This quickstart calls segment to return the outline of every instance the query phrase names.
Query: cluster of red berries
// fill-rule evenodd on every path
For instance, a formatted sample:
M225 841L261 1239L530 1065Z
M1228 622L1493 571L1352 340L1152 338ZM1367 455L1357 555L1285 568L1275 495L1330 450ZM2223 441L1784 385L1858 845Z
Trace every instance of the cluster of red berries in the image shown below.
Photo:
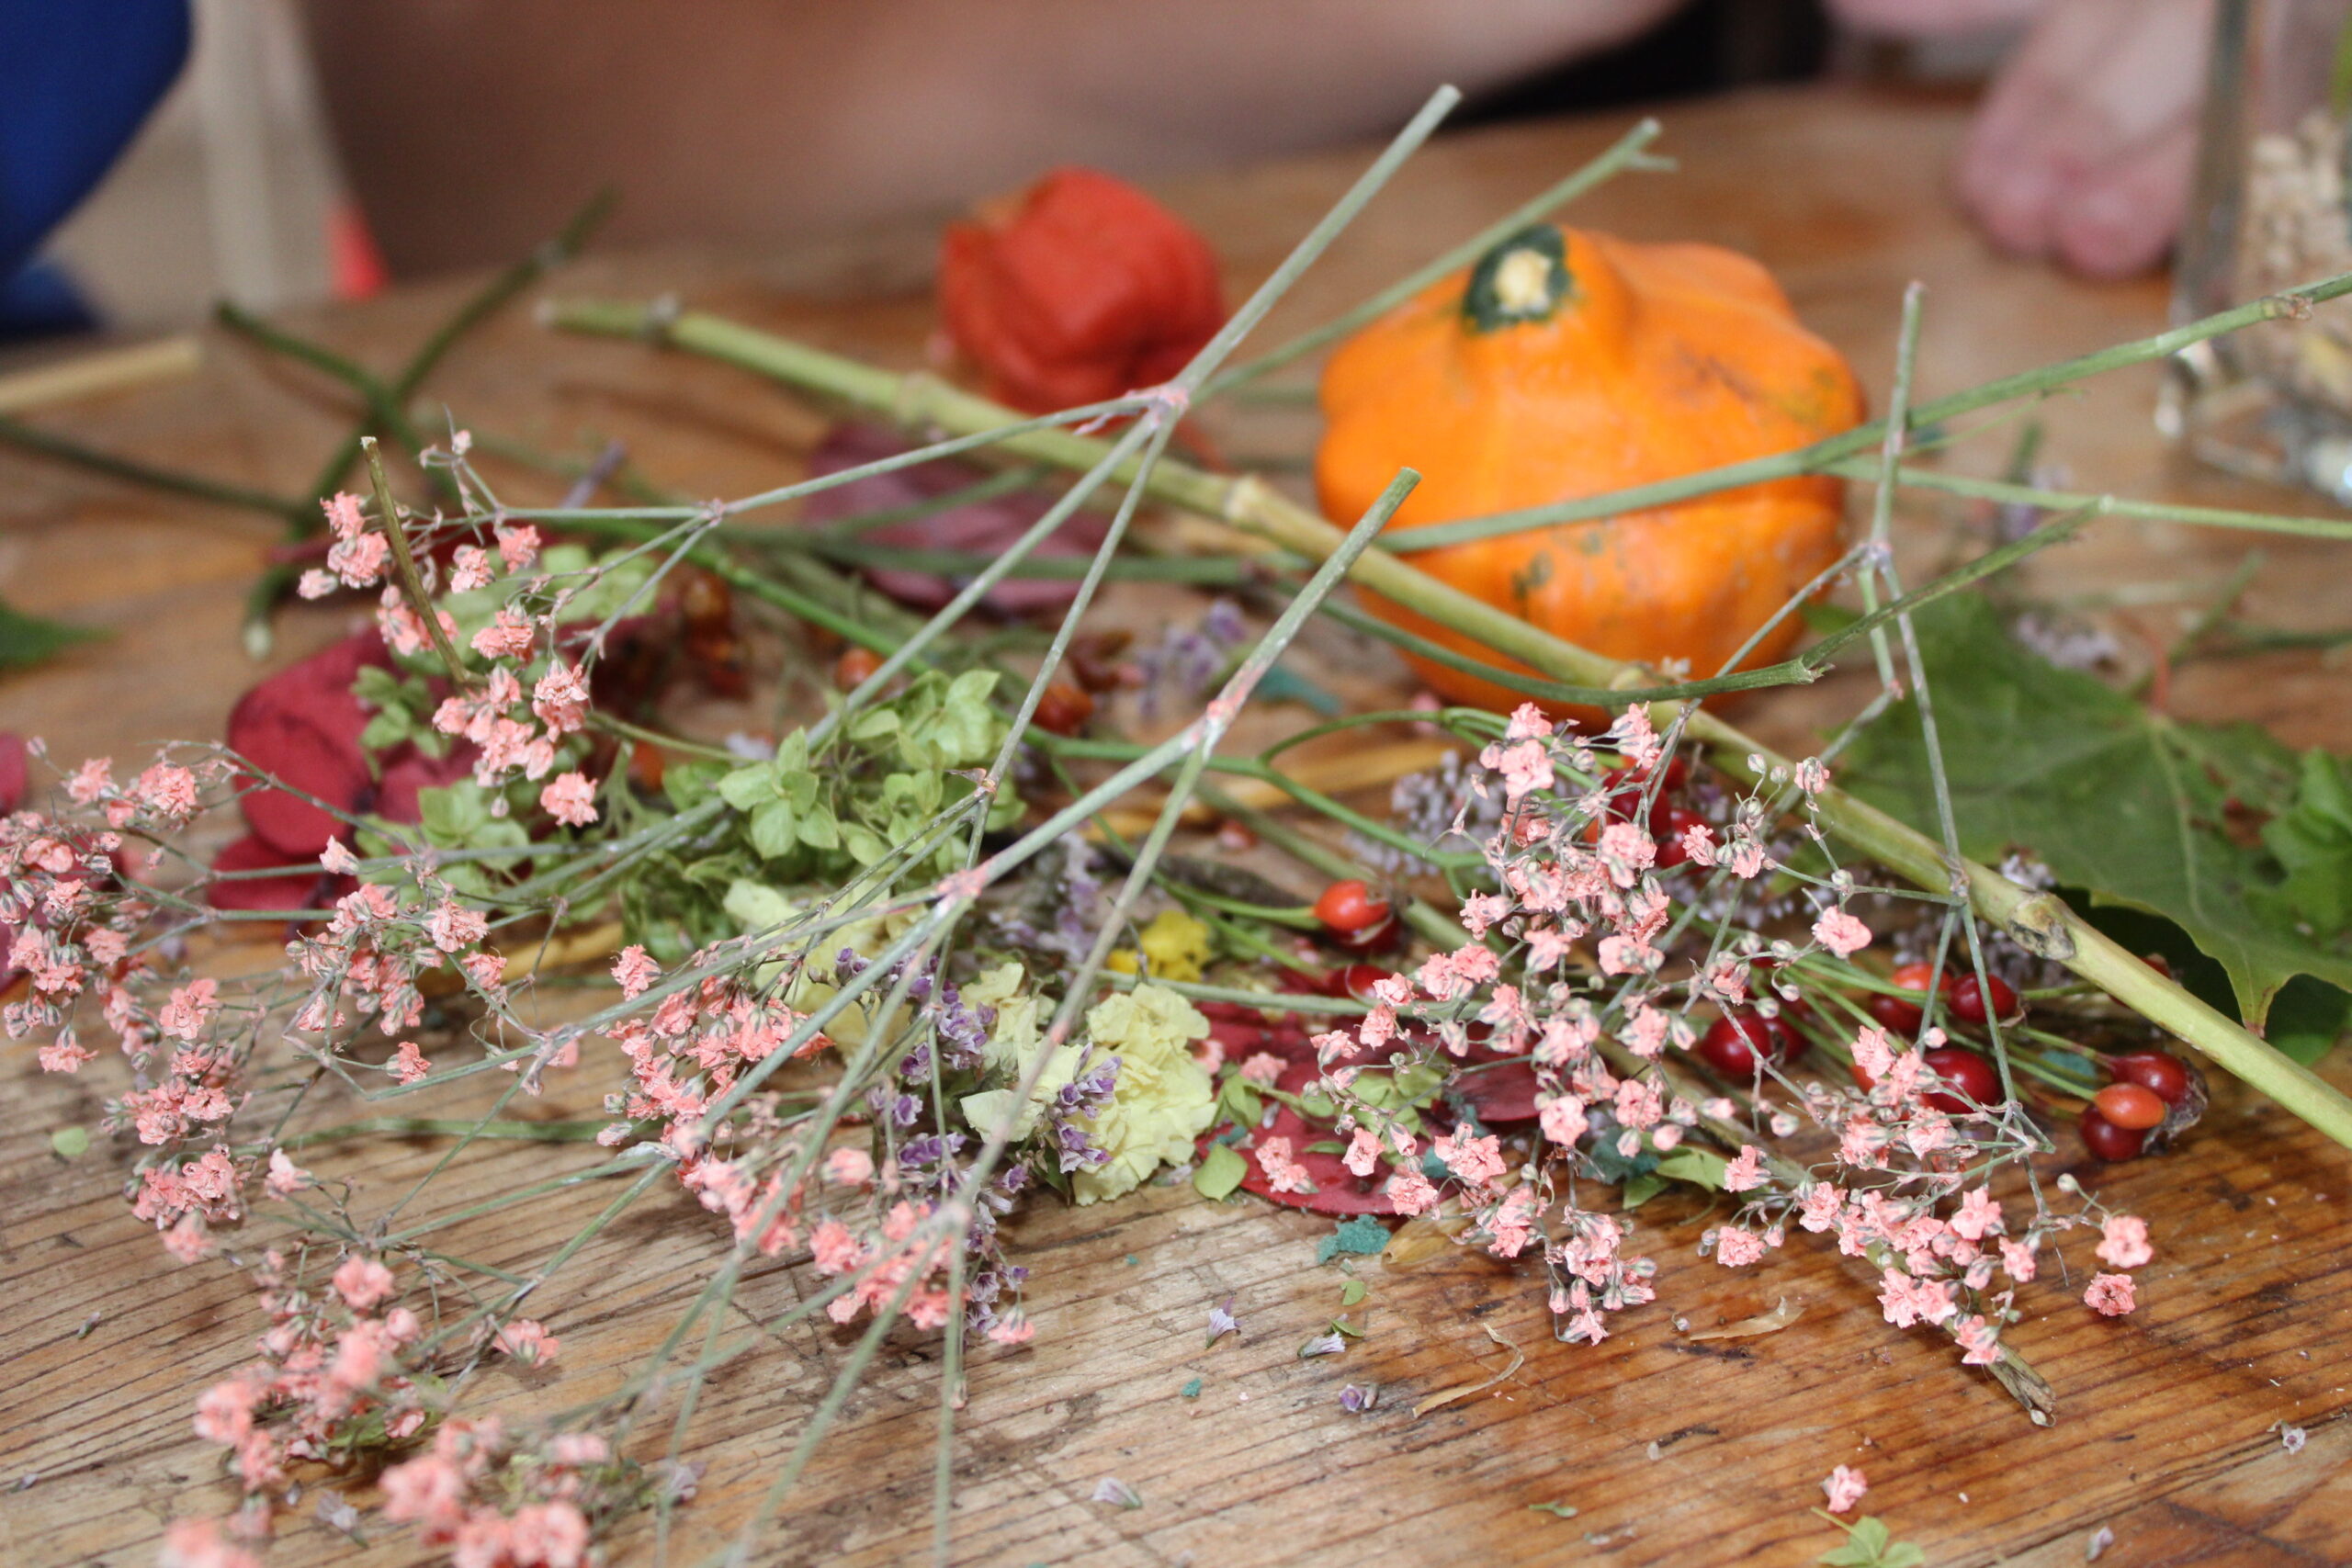
M2176 1108L2188 1104L2198 1092L2195 1074L2177 1058L2161 1050L2146 1049L2109 1056L2105 1061L2113 1081L2098 1091L2083 1112L2079 1123L2085 1144L2096 1157L2109 1162L2130 1159L2141 1153L2150 1134L2164 1124Z

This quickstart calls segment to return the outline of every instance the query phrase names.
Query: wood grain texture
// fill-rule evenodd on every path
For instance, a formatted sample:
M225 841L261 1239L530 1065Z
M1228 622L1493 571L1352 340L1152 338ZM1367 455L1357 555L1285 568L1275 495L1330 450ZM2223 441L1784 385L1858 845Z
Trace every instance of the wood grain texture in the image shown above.
M1295 1354L1339 1310L1340 1267L1312 1262L1324 1221L1161 1189L1103 1209L1037 1208L1015 1227L1040 1335L1032 1349L976 1355L957 1440L956 1562L1071 1563L1805 1562L1837 1538L1807 1511L1837 1462L1868 1471L1871 1510L1942 1564L2079 1563L2095 1529L2116 1533L2103 1562L2138 1567L2352 1562L2352 1174L2345 1153L2229 1089L2181 1154L2083 1176L2152 1225L2157 1249L2132 1318L2097 1319L2060 1283L2031 1288L2014 1340L2059 1391L2058 1426L2037 1431L1939 1341L1889 1329L1855 1268L1804 1237L1761 1268L1729 1272L1693 1254L1703 1215L1662 1198L1638 1215L1637 1246L1659 1258L1659 1304L1623 1314L1600 1348L1557 1346L1529 1277L1470 1256L1400 1271L1363 1258L1365 1337L1336 1358ZM0 1562L144 1564L169 1517L226 1510L234 1494L187 1425L195 1393L244 1359L260 1323L243 1282L218 1265L176 1269L119 1201L123 1150L56 1159L48 1130L95 1120L107 1069L49 1079L19 1051L0 1068ZM1928 283L1923 395L2156 329L2161 287L2090 288L1991 256L1937 197L1960 108L1812 92L1729 98L1667 117L1681 174L1622 181L1589 199L1578 220L1643 238L1713 239L1758 254L1882 395L1903 284ZM115 637L0 686L0 725L48 735L62 759L212 732L254 671L235 643L238 603L273 525L143 495L0 454L0 594L27 611L108 627ZM621 344L549 339L517 314L460 350L435 388L466 423L554 446L619 437L648 472L695 493L741 493L792 473L822 427L815 413L728 372ZM677 288L695 303L899 366L921 362L924 237L896 232L791 257L670 254L588 261L557 287L625 293ZM470 1400L517 1416L580 1403L634 1371L721 1251L707 1214L661 1189L582 1251L540 1300L565 1349L554 1374L484 1373ZM925 1552L936 1347L896 1338L758 1558L771 1563L918 1562ZM215 341L200 378L50 417L83 439L257 485L298 486L348 414L326 388ZM1620 125L1568 122L1445 139L1408 169L1269 326L1269 341L1359 298L1605 144ZM842 1331L800 1326L720 1371L704 1392L689 1454L710 1464L671 1557L695 1562L740 1523L848 1346ZM2050 453L2075 487L2303 511L2319 505L2186 469L2157 443L2150 371L2109 378L2049 407ZM1171 187L1169 198L1216 238L1238 288L1261 276L1361 164L1334 154ZM2262 721L2293 742L2352 749L2352 680L2317 655L2184 671L2177 712ZM2030 567L2046 592L2222 577L2248 541L2207 530L2108 524ZM612 1197L603 1182L455 1227L435 1245L503 1268L529 1268ZM2269 540L2248 612L2278 626L2343 621L2342 547ZM378 363L396 358L456 293L424 288L294 323ZM430 1190L429 1213L595 1159L578 1146L500 1145ZM1394 665L1328 626L1308 640L1301 667L1355 701L1393 701L1407 690ZM424 1143L320 1150L312 1167L388 1203L440 1150ZM1742 716L1775 743L1796 747L1859 698L1844 679L1754 701ZM1208 426L1237 461L1297 456L1312 437L1305 412L1257 407ZM360 1551L303 1513L286 1520L272 1564L417 1561L404 1536ZM752 1333L810 1286L799 1271L758 1269L728 1327ZM1696 1342L1684 1334L1765 1311L1784 1294L1805 1304L1794 1326L1761 1338ZM1126 584L1106 614L1145 629L1191 612L1183 594ZM1900 542L1917 572L1949 548L1950 513L1909 509ZM1495 1389L1414 1419L1414 1401L1509 1364L1488 1330L1527 1356ZM590 1115L610 1066L594 1062L526 1115ZM348 613L308 610L287 620L281 659L335 636ZM1245 1332L1203 1350L1207 1310L1230 1294ZM1132 1512L1087 1500L1105 1474L1142 1495ZM1340 1409L1346 1382L1382 1386L1370 1415ZM714 729L757 716L713 705L693 716ZM631 1532L616 1560L653 1561L650 1537ZM2078 1288L2093 1263L2080 1244L2061 1249ZM2309 1429L2301 1454L2281 1448L2277 1422Z

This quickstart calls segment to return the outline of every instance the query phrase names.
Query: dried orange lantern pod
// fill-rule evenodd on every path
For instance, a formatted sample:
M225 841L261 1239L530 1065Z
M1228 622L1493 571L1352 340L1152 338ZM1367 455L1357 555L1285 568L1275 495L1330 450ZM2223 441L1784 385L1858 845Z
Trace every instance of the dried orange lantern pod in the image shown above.
M1792 449L1854 426L1864 412L1860 387L1840 355L1803 328L1771 276L1750 259L1704 244L1644 244L1542 224L1503 241L1473 267L1439 282L1348 341L1330 358L1320 385L1327 428L1316 462L1319 501L1330 518L1358 518L1403 466L1424 476L1386 532L1589 497ZM1843 482L1811 476L1756 485L1606 518L1555 525L1414 553L1411 563L1444 582L1596 653L1711 675L1841 551ZM1453 701L1506 710L1524 697L1445 664L1408 656L1429 685ZM1367 593L1366 607L1385 620L1487 663L1525 671L1466 637ZM1789 616L1745 660L1763 664L1784 656L1803 627Z
M947 334L960 353L978 368L990 397L1028 412L1042 412L1107 400L1170 379L1227 320L1216 258L1203 237L1143 192L1100 171L1072 167L1051 172L1013 200L949 228L943 241L939 296Z

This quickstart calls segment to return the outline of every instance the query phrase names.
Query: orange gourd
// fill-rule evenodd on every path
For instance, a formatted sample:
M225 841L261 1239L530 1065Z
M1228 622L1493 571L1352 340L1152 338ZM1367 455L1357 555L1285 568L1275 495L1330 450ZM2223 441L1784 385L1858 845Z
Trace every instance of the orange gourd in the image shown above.
M1351 338L1332 355L1320 383L1327 429L1316 461L1318 495L1326 514L1345 524L1361 515L1403 465L1425 476L1385 531L1577 499L1798 447L1859 423L1862 395L1843 358L1798 323L1782 291L1755 261L1710 245L1639 243L1544 224L1506 239L1471 269L1439 282ZM1708 676L1839 553L1844 487L1837 479L1806 476L1722 492L1657 508L1440 547L1407 558L1433 577L1594 652ZM1506 710L1527 699L1462 671L1408 655L1426 682L1451 700ZM1365 594L1366 607L1385 620L1491 665L1525 668L1402 606ZM1802 629L1792 615L1745 661L1765 664L1783 657Z

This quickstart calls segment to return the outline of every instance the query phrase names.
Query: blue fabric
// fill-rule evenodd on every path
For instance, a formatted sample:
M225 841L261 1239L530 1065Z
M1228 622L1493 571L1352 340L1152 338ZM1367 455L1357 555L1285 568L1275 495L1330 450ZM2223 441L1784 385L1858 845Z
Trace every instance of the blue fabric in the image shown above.
M178 74L189 51L190 22L187 0L0 0L0 279L13 278L50 232L99 181Z
M97 321L71 278L51 263L35 259L0 284L0 344L96 330Z

